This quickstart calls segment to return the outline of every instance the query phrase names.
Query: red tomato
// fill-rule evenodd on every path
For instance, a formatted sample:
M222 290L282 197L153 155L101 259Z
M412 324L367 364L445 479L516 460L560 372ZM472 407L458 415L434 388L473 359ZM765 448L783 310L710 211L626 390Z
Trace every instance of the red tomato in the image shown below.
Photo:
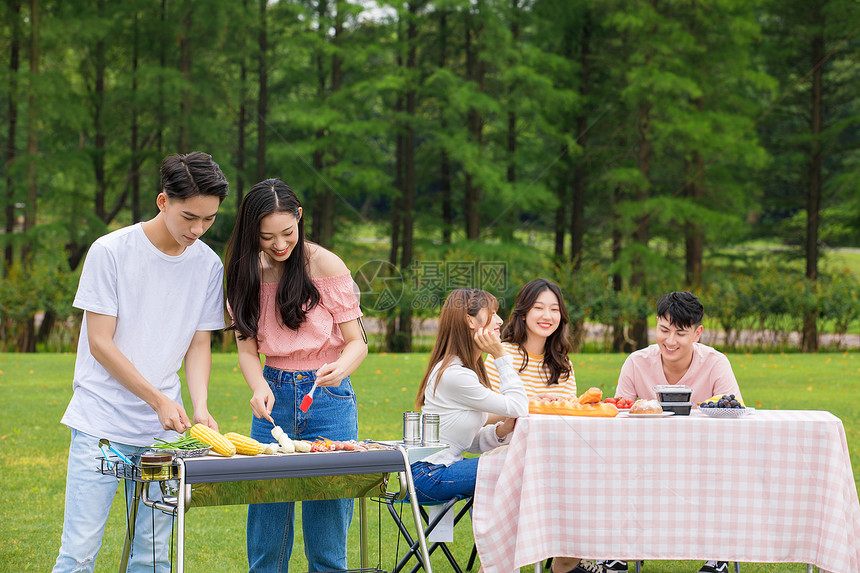
M610 398L605 399L605 402L608 403L616 404L617 403L615 398L610 397Z

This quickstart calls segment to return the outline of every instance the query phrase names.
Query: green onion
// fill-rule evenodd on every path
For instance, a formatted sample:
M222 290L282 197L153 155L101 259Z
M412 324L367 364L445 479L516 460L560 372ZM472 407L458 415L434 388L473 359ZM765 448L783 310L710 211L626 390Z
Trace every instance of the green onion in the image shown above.
M207 444L191 436L184 436L174 441L168 442L159 438L154 438L155 442L156 442L152 447L160 449L179 449L186 450L199 449L209 447Z

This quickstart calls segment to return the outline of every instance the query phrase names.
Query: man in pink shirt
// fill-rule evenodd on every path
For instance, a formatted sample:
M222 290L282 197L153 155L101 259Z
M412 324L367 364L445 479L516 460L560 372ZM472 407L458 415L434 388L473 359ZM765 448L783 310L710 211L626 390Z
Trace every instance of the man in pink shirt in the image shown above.
M663 296L657 303L656 344L631 353L624 362L620 373L615 396L632 399L658 399L653 387L657 385L680 385L692 388L691 402L697 404L717 394L732 394L741 397L738 385L727 357L711 347L698 342L703 330L702 321L704 310L698 298L690 292L673 292ZM698 573L727 573L729 564L723 561L707 561ZM599 561L606 571L628 571L627 562L619 560Z
M658 399L653 387L657 385L680 385L692 388L691 400L695 405L717 394L732 394L741 397L739 388L728 359L725 355L709 346L699 343L702 331L703 306L695 295L689 292L673 292L662 296L657 305L656 344L632 353L625 360L620 373L615 396L632 399Z

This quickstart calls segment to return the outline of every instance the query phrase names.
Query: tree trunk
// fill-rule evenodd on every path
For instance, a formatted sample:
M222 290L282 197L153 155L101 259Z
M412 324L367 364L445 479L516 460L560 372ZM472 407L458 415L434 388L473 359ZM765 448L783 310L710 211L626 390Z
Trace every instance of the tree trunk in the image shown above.
M467 79L477 85L479 91L483 92L484 75L480 58L480 48L475 45L480 35L480 24L473 25L473 20L467 11L465 31L465 44ZM480 207L481 189L476 186L472 175L467 168L465 176L465 194L466 238L474 241L480 237ZM468 127L471 142L480 149L482 145L482 135L483 119L479 110L471 106L468 111ZM477 7L480 11L480 2Z
M415 133L414 122L416 121L417 103L416 79L413 75L417 66L417 20L420 1L412 1L407 3L408 12L406 74L408 78L406 94L406 124L404 128L405 135L403 148L404 160L404 189L401 212L403 233L402 237L401 268L408 269L412 266L413 250L413 214L417 183L415 160ZM408 352L412 351L412 305L401 305L398 328L400 341L403 346L401 351Z
M20 0L11 0L9 4L11 29L10 36L9 84L7 115L8 124L6 158L5 156L6 178L5 231L7 238L4 256L4 277L13 263L14 255L12 241L8 239L15 230L15 182L12 173L16 155L16 133L18 113L17 99L18 93L18 76L20 64L20 14L21 4Z
M442 220L443 224L442 233L442 244L450 244L452 240L453 220L453 205L451 183L451 168L450 159L446 151L443 150L440 160L440 179L442 198ZM445 130L444 121L441 129Z
M651 115L652 104L646 101L641 104L639 112L637 166L645 181L650 183L650 170L653 148L651 137ZM637 317L632 321L631 326L630 336L636 349L645 348L648 344L647 317ZM633 257L630 287L635 291L646 293L647 288L643 263L640 257ZM648 216L640 215L636 220L636 228L634 232L634 240L638 245L647 248L649 236ZM648 199L649 191L647 187L636 190L636 200L641 203Z
M166 105L165 100L163 74L158 74L158 107L156 113L156 150L159 158L164 155L164 141L165 109ZM162 37L159 43L159 58L160 70L163 72L166 68L167 57L166 56L168 42L164 32L168 29L166 24L167 14L166 0L161 0L159 18L160 22L159 33ZM156 195L162 191L159 171L155 178L155 187ZM154 205L150 204L149 211Z
M185 11L182 21L182 34L180 38L180 65L181 73L185 83L182 93L182 99L180 112L178 149L179 153L190 153L190 133L192 110L191 63L191 34L193 10L193 3L184 3Z
M95 48L95 70L96 74L93 112L95 148L93 157L95 182L95 195L94 208L96 217L105 222L106 205L105 207L107 188L105 171L106 139L104 127L105 87L105 42L103 37L97 41ZM97 4L99 15L104 14L105 8L104 0L100 0Z
M405 138L403 133L400 129L399 123L395 122L396 139L394 173L394 189L396 193L392 207L392 220L391 243L389 255L389 263L396 268L399 260L400 246L402 199L404 192L404 152ZM398 340L398 317L400 313L393 310L387 317L385 346L387 351L392 352L401 350ZM399 118L402 114L404 106L404 97L402 92L398 92L394 103L394 117ZM398 68L403 67L403 58L398 48L396 60ZM399 18L397 23L398 37L402 37L402 22Z
M453 211L451 181L451 170L450 159L447 152L443 147L440 157L440 179L442 211L442 244L451 244L453 225ZM441 71L447 67L447 51L448 33L447 18L448 10L443 8L439 10L439 59L438 66ZM448 126L443 105L440 111L440 127L442 132L446 134Z
M702 271L703 265L703 252L704 234L703 227L695 220L687 222L685 226L685 273L687 286L695 291L701 290L703 283ZM704 158L697 148L693 153L692 161L687 164L689 183L686 188L686 196L693 204L700 205L705 193L705 186L704 182L705 172ZM704 99L700 97L695 99L693 103L701 115L704 110Z
M258 36L259 50L258 61L259 89L257 107L257 120L258 136L256 181L263 181L266 176L266 150L268 79L267 66L267 0L259 0L259 12L260 16Z
M416 21L419 2L413 1L407 3L409 15L409 20L407 26L407 43L406 74L410 79L407 84L406 99L406 113L407 123L404 127L405 136L403 149L404 157L404 189L401 215L403 228L401 260L401 268L408 269L412 262L413 254L413 214L417 183L415 160L415 132L414 123L416 119L417 107L417 93L413 76L417 65L417 28Z
M140 205L140 173L138 160L140 155L139 142L138 93L138 80L137 76L139 63L139 19L138 14L135 10L133 21L132 85L131 136L130 146L131 156L131 174L130 172L132 222L136 223L142 220Z
M247 27L242 25L241 38L242 53L240 53L239 103L237 133L237 172L235 197L237 209L241 204L243 198L245 185L244 176L246 160L246 140L247 106L246 88L247 80L247 68L245 54L245 48L247 44ZM248 14L247 0L242 0L242 21L245 22Z
M570 218L570 259L576 270L581 267L584 245L585 224L584 219L585 190L586 186L586 167L583 159L578 159L573 167L573 188ZM585 123L585 117L581 117L577 124L581 129ZM584 134L579 144L584 146Z
M314 55L317 79L317 102L322 106L326 100L327 88L327 74L325 68L325 46L328 27L326 23L328 4L327 0L319 0L317 4L317 34L318 48ZM313 199L311 236L315 242L325 245L324 226L324 221L329 215L325 209L326 200L325 196L326 190L324 183L318 177L314 185L315 190ZM321 127L315 131L315 142L312 160L314 171L321 174L325 167L325 151L324 147L325 129Z
M556 195L558 203L555 214L554 228L555 232L554 249L554 254L556 261L561 261L564 255L564 242L566 231L565 227L567 218L568 199L567 195L568 185L568 171L563 168L557 182ZM562 155L567 154L567 145L562 145L560 151Z
M30 79L28 98L28 105L27 126L28 130L27 151L28 160L27 169L28 192L25 206L24 233L28 232L36 225L38 189L38 171L36 163L38 152L38 137L37 80L40 74L39 15L39 0L30 0L30 34L29 43L30 53L29 57ZM18 350L25 352L36 352L36 335L33 317L30 317L26 325L24 337ZM22 265L26 274L32 270L33 260L33 255L27 241L22 248Z
M617 268L620 259L622 242L623 238L620 223L620 218L616 211L613 216L612 237L612 246L611 251L613 267ZM620 317L615 316L612 326L613 331L612 352L629 352L630 348L626 341L626 337L623 322ZM613 293L616 298L623 289L623 276L617 271L612 274ZM621 202L623 198L623 193L620 187L616 187L613 196L613 204L617 207Z
M560 172L556 194L558 202L555 220L555 237L554 254L557 261L561 261L564 256L564 241L566 233L566 226L568 215L569 200L568 195L569 178L571 174L564 162L560 167ZM568 59L573 59L573 45L574 41L571 26L564 26L562 41L561 55ZM560 148L560 157L569 157L570 150L568 145L564 144ZM574 232L573 226L570 233ZM570 240L573 241L573 233Z
M56 312L49 310L44 312L42 319L37 332L36 331L35 338L37 343L46 342L56 322Z
M331 93L333 97L342 87L343 77L341 47L343 36L345 7L343 0L337 0L334 4L335 8L334 21L334 35L332 40L334 47L331 58ZM334 243L336 212L337 205L334 190L326 184L323 194L324 199L323 206L322 232L319 238L323 246L330 246ZM329 160L326 164L326 168L330 173L339 161L337 148L332 144L329 153Z
M584 221L586 178L585 152L575 162L573 173L573 190L570 231L571 251L570 257L575 269L579 269L582 261L584 244L585 225ZM590 94L590 47L591 28L587 17L582 29L582 36L580 48L580 65L581 71L579 97L583 101L587 101ZM576 117L577 143L584 150L587 144L587 138L588 118L584 113Z
M39 0L30 0L30 31L29 46L30 50L29 59L30 79L28 98L27 129L28 127L27 150L28 157L27 174L28 193L25 207L24 232L28 232L35 226L38 192L38 170L36 164L38 152L38 140L37 79L39 75L40 57L39 34ZM21 257L29 264L30 247L25 243L23 249L25 256Z
M513 99L514 89L511 85L508 90L509 102L507 133L507 149L508 155L507 178L507 182L512 185L516 182L516 161L517 139L516 127L517 125L517 116ZM519 39L519 11L518 0L511 0L511 23L510 28L513 46L516 51L517 43Z
M822 152L820 140L823 128L823 66L821 62L825 55L825 43L823 35L824 22L820 4L816 2L813 6L813 18L817 31L812 40L812 63L814 67L812 78L810 124L811 146L810 153L809 186L807 198L806 249L806 277L817 289L819 247L818 246L818 236L822 179ZM804 311L803 324L802 348L804 352L818 352L817 308Z

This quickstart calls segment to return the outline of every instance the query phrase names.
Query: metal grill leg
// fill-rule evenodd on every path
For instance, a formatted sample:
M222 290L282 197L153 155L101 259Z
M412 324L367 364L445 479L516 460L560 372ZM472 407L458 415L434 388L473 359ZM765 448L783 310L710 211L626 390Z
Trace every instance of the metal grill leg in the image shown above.
M121 573L125 573L127 569L127 565L135 533L136 521L139 506L143 488L145 484L141 482L133 482L134 486L133 495L128 509L127 520L127 530L121 557L119 571Z

